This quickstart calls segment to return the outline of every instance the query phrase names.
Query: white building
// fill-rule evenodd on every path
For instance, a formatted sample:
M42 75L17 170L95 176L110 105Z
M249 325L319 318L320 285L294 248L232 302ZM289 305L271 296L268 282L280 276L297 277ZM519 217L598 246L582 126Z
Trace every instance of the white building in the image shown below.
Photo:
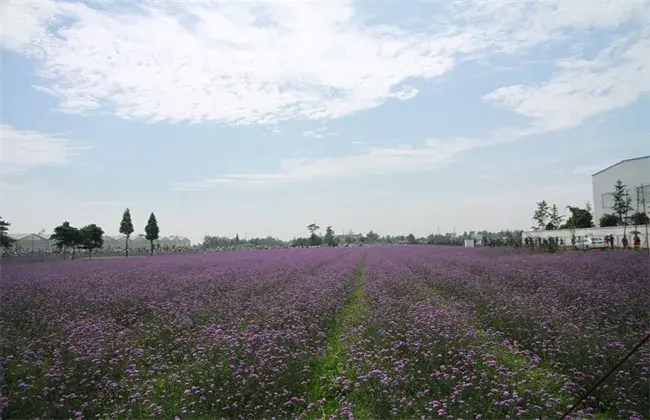
M637 212L637 204L639 204L639 211L644 212L640 204L642 199L645 195L646 207L647 211L650 211L650 156L641 157L623 160L592 175L594 218L594 224L598 226L599 221L602 216L607 213L613 213L612 209L614 186L619 178L629 191L632 202L633 213Z
M19 252L45 252L50 251L50 241L46 238L40 235L31 233L9 233L8 236L16 241L12 245L12 251Z
M123 250L126 246L126 236L121 234L117 235L105 236L105 242L108 240L112 249L115 250ZM131 245L131 240L129 240L129 248Z
M151 246L150 241L147 240L144 234L138 234L136 235L131 237L130 244L130 248L134 250L137 249L143 249L148 250ZM158 242L159 241L154 241L154 247Z
M125 244L124 238L119 236L114 236L104 235L103 238L104 242L103 243L102 250L109 251L114 251L119 249L124 248Z

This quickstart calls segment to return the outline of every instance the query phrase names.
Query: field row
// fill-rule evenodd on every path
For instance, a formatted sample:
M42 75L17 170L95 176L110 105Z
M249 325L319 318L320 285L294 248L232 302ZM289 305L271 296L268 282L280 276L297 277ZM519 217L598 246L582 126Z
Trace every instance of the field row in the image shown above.
M521 255L484 250L400 246L187 255L152 259L42 264L8 267L1 273L0 348L2 418L130 418L134 417L227 418L346 418L451 418L556 417L648 330L648 267L639 254L577 255ZM647 417L650 352L643 347L620 371L575 413L575 417Z

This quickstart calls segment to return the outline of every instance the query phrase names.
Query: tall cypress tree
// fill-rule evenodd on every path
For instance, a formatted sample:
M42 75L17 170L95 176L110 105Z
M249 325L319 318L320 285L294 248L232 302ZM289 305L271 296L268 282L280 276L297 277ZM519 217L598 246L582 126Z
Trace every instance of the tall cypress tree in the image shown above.
M130 236L134 231L134 229L129 208L125 208L127 209L124 211L120 226L119 232L125 235L126 239L126 256L128 259L128 245Z
M158 225L157 220L153 212L152 212L145 227L145 238L150 241L151 247L150 255L153 255L154 247L154 240L157 240L159 237L159 229Z
M613 193L613 204L612 209L618 220L619 226L627 226L629 221L628 216L632 209L631 202L632 200L630 196L629 191L619 178L616 183L614 187L615 189Z

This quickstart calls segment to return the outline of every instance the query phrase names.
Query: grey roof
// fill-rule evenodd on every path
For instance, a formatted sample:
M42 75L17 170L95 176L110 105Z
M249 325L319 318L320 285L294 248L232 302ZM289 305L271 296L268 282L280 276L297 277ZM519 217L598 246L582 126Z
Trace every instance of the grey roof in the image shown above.
M592 177L597 175L614 167L623 163L624 163L637 160L649 159L650 155L646 156L639 157L626 159L622 160L603 169L593 174L592 173Z
M40 236L38 234L34 233L7 233L7 237L8 236L13 239L18 240L24 239L32 236L32 235L36 237L37 238L44 240L48 240L50 236L46 237Z

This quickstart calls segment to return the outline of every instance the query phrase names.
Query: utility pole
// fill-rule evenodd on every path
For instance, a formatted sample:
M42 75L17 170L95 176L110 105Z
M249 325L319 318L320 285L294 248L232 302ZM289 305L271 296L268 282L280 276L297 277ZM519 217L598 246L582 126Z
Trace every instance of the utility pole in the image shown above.
M642 204L643 214L648 215L646 205L646 195L645 191L646 187L642 184L638 187L637 198L637 213L639 213L639 204ZM645 225L645 247L649 255L650 253L650 242L648 234L648 222ZM636 226L635 229L636 231Z

